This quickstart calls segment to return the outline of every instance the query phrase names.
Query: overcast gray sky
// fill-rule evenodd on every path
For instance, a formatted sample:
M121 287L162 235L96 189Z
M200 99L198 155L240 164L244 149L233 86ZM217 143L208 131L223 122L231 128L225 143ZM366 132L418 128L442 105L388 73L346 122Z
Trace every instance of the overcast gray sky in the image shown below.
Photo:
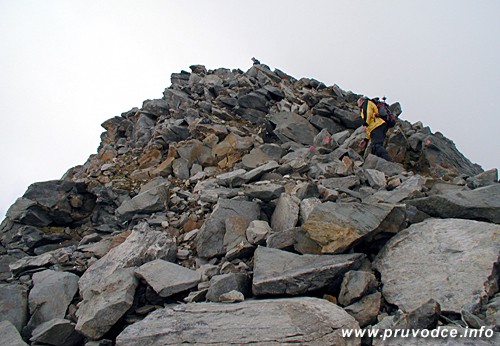
M188 70L191 64L204 64L209 70L221 67L246 70L251 67L251 57L255 56L273 69L278 68L297 78L311 77L330 85L337 84L343 89L370 96L387 96L390 102L400 101L403 108L402 118L414 122L420 120L434 132L439 131L454 142L464 155L487 170L500 167L499 110L500 64L500 0L364 0L287 1L265 0L240 1L228 0L171 1L165 0L0 0L0 158L0 220L9 207L33 182L58 179L71 167L84 163L90 154L95 154L100 141L101 123L134 107L140 107L145 99L161 98L163 90L170 85L170 73Z

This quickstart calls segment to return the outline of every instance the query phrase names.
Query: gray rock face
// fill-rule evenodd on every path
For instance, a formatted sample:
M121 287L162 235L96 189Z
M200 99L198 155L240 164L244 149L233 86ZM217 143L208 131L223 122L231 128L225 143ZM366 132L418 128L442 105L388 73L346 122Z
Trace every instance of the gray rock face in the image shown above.
M116 211L116 213L123 221L131 217L135 214L142 214L155 212L165 210L169 200L169 194L168 192L169 184L165 183L140 193L131 199L122 203Z
M34 285L29 294L29 306L31 318L27 326L28 330L32 330L41 324L56 318L64 318L69 305L78 289L78 283L79 277L74 274L66 272L61 272L50 270L47 270L33 274L33 281Z
M259 246L254 255L254 274L252 288L254 295L296 295L324 288L340 285L342 275L347 271L358 268L362 260L365 256L361 254L337 255L299 255L284 251Z
M0 321L10 321L18 331L21 331L28 319L28 289L24 286L17 284L2 284L0 287Z
M203 258L210 258L226 254L225 253L224 243L225 227L225 221L228 217L237 215L246 217L251 220L255 220L259 218L260 214L260 209L258 204L251 202L235 200L220 199L210 216L205 222L197 235L196 244L198 255Z
M158 258L157 260L147 263L135 270L135 274L144 279L155 291L160 297L168 297L174 294L187 290L196 286L201 280L201 274L197 272L184 267Z
M210 281L210 286L206 296L207 300L214 302L218 302L223 301L224 297L222 296L232 291L236 291L240 292L245 296L249 296L251 292L251 284L249 279L247 275L243 273L231 273L229 274L217 275L213 277Z
M118 268L109 275L102 278L94 290L90 291L84 291L83 295L84 299L80 305L77 312L78 322L75 330L92 339L99 339L120 319L133 304L135 291L138 284L138 281L134 275L135 267L130 268Z
M264 201L269 201L280 197L282 193L286 191L283 185L276 184L270 183L264 184L256 184L248 185L244 186L244 190L245 194L250 198L256 198L260 199Z
M0 321L0 328L1 342L0 340L1 345L10 346L29 346L23 340L15 326L8 320Z
M345 311L356 319L360 325L360 327L364 327L371 324L375 322L380 310L381 302L381 295L380 291L375 293L371 294L364 297L359 301L346 307L345 306Z
M135 268L143 264L157 259L174 260L176 256L176 243L162 232L152 230L145 224L141 224L129 235L126 241L111 250L103 257L92 265L79 280L80 295L84 298L77 312L78 322L75 329L90 338L97 339L104 335L123 315L132 305L138 281L134 274Z
M230 261L236 258L249 257L253 253L254 247L247 239L246 235L246 231L251 221L247 217L243 216L232 216L227 218L225 224L226 231L224 237L224 246L226 250L226 258Z
M259 344L276 345L293 343L297 344L318 345L360 345L360 339L342 339L340 328L359 328L358 323L342 309L328 301L315 298L294 298L292 299L271 299L263 301L247 301L235 304L224 304L212 303L171 306L155 311L143 320L128 327L117 337L117 346L136 346L149 345L153 346L185 344L211 344L224 345L237 343L242 344Z
M400 185L392 191L379 191L365 199L362 201L369 203L373 203L382 202L395 204L400 202L406 199L414 196L419 193L422 189L425 183L426 179L420 175L416 175L411 177L405 181Z
M458 192L432 196L408 201L408 204L415 206L420 210L432 216L443 218L459 218L479 220L484 220L495 223L500 224L500 184L496 183L488 186L469 191Z
M300 200L296 197L285 193L283 193L280 197L277 202L276 207L271 219L271 226L274 231L277 232L285 231L294 227L295 227L298 221L300 208L299 207Z
M71 346L80 344L82 340L82 336L75 332L75 324L65 319L53 319L42 324L35 329L33 335L30 339L31 342L53 345Z
M495 225L476 221L453 219L442 220L438 219L429 219L421 223L413 225L398 234L390 240L376 258L374 266L381 274L382 278L384 298L389 302L398 306L405 311L410 311L422 305L431 298L437 301L444 311L451 311L460 312L463 306L470 304L475 305L493 289L488 281L494 269L494 264L499 260L500 236L500 228Z
M95 204L95 196L86 191L86 185L82 183L76 183L62 180L57 181L38 182L31 185L21 199L18 199L14 205L7 212L7 216L10 220L24 224L43 227L51 224L66 225L84 218L90 214Z
M338 297L338 301L343 307L350 304L363 296L367 293L371 293L375 289L377 285L377 281L375 275L369 272L359 271L349 271L344 277L342 282L341 289L340 293Z
M320 132L316 128L303 117L297 114L290 112L281 112L271 115L270 121L276 124L275 134L284 142L293 141L305 145L309 145L313 144L314 137Z
M322 253L337 253L342 252L351 247L365 238L370 238L380 232L387 232L396 233L403 228L405 220L405 207L387 204L345 203L338 203L326 202L315 207L309 216L303 227L309 237L320 245Z
M388 176L393 176L402 173L404 170L401 165L393 162L389 162L381 158L371 154L369 154L364 163L362 167L365 169L374 169L380 171L384 173Z

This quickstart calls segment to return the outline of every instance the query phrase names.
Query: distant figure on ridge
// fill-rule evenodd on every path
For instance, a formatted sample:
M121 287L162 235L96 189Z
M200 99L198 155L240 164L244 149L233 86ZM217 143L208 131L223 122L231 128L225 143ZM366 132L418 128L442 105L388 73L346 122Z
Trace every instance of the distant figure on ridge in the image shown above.
M363 124L363 128L366 134L364 139L359 143L359 148L366 148L367 142L371 140L371 153L388 161L393 161L384 147L384 143L388 127L386 123L382 118L378 116L378 109L376 104L372 100L362 97L358 99L357 104L360 110L360 114L364 122Z
M252 57L253 65L259 65L260 63L260 61L254 57Z

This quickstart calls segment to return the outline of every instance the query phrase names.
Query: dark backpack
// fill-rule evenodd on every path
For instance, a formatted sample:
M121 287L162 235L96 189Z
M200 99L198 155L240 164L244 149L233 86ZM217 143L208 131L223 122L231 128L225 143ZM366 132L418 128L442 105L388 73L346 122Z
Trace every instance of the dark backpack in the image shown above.
M389 106L385 101L385 96L381 101L378 97L376 98L370 99L370 101L374 102L378 109L378 114L375 116L382 118L386 123L389 129L396 125L396 117L391 111ZM367 110L367 106L368 102L366 102L363 106L365 116L366 116Z

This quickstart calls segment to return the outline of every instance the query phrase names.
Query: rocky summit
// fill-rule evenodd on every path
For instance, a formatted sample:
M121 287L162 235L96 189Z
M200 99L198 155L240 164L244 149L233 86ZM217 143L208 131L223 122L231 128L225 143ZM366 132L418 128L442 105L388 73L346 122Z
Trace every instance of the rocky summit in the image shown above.
M393 163L372 155L357 146L364 135L356 101L361 95L309 78L296 79L282 71L257 63L245 72L238 69L207 70L204 65L192 65L189 72L174 73L161 99L146 100L142 105L105 121L99 149L83 165L71 168L60 180L35 183L10 207L0 227L0 345L144 345L209 344L400 345L415 341L342 335L344 329L425 329L490 330L492 337L473 340L474 344L497 345L500 326L499 262L500 243L500 186L496 169L485 172L462 155L451 141L418 122L413 124L401 118L402 106L396 102L389 106L397 117L397 125L388 132L386 145ZM470 344L470 339L434 338L433 345Z

